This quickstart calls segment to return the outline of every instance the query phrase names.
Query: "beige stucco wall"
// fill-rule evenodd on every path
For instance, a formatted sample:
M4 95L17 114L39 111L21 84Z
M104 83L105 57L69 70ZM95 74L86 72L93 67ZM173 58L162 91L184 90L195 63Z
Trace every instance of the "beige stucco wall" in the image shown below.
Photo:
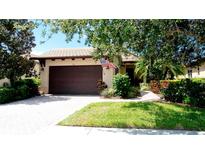
M191 67L192 71L192 78L205 78L205 63L204 63L200 66L199 67L199 74L198 71L198 67L192 68ZM177 78L188 78L188 70L189 68L186 69L186 73L184 76L180 76Z
M9 79L5 78L6 79L1 79L0 82L0 87L2 87L5 82L10 84L10 83Z
M40 77L41 79L41 90L46 93L48 93L49 89L49 67L52 66L66 66L89 65L100 65L100 62L95 60L91 58L85 58L84 60L81 58L75 58L75 60L69 59L61 60L63 59L55 59L54 61L49 59L50 60L46 60L45 64L47 65L43 68L43 71L41 67ZM110 87L112 86L112 79L114 74L114 70L113 69L109 69L103 68L102 77L103 77L103 81Z
M112 82L115 71L115 70L111 68L107 69L106 67L103 67L103 81L107 84L108 88L111 88L112 86Z

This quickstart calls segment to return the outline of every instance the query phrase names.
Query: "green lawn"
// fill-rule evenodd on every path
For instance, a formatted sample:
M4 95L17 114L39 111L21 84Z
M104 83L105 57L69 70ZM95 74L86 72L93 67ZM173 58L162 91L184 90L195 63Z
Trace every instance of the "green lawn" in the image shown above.
M174 104L168 104L156 102L151 103L149 102L127 102L121 103L103 102L101 103L97 103L91 104L78 111L72 115L68 117L59 123L60 125L73 126L85 126L106 127L129 128L146 128L167 129L175 129L198 130L205 130L205 109L194 108L181 106Z

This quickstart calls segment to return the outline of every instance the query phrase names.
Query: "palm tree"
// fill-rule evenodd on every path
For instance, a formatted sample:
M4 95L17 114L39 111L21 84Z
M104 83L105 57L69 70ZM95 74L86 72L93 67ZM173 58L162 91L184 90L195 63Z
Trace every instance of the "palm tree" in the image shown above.
M172 60L165 59L163 60L159 60L156 65L156 67L160 68L158 69L162 71L162 79L167 79L167 76L170 75L171 75L172 80L174 76L177 77L179 75L184 75L185 73L185 66L179 63L175 62Z
M175 62L171 60L165 59L161 59L159 58L154 60L154 62L152 62L152 65L150 60L146 60L145 58L141 58L140 60L136 62L135 67L135 72L138 77L142 79L144 83L147 83L147 78L151 78L150 77L152 73L155 79L167 79L168 74L172 76L171 77L172 79L175 75L175 77L179 75L184 75L185 73L185 67L181 64Z
M143 79L143 82L146 83L147 83L148 72L149 68L149 62L147 61L143 58L142 58L136 62L135 67L135 72L137 76L141 79Z

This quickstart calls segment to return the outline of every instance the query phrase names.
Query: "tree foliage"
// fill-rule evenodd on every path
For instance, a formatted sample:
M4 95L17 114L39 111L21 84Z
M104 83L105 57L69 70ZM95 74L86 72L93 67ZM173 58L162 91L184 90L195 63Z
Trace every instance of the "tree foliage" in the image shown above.
M111 20L107 19L107 20L102 19L96 20L92 20L86 19L88 20L46 20L44 21L45 25L49 25L52 33L56 33L59 31L63 32L65 34L67 42L71 41L75 34L78 34L80 40L81 37L86 38L86 42L85 40L86 45L94 47L97 51L93 53L93 56L97 59L101 58L102 57L106 57L110 59L112 61L116 59L114 58L119 58L119 55L128 53L129 45L128 47L128 42L130 42L132 37L131 35L134 34L135 28L134 23L133 25L134 20Z
M205 20L181 20L177 19L169 20L142 20L138 19L126 20L111 19L91 20L87 19L85 20L46 20L43 22L47 25L50 25L52 34L59 31L63 32L66 36L68 42L71 41L75 34L79 34L79 39L85 36L86 40L86 44L91 46L95 48L96 50L93 55L98 59L102 57L108 57L112 61L119 59L120 55L125 54L131 52L142 57L149 66L148 77L152 77L154 72L156 76L156 69L162 69L166 71L162 73L165 78L167 72L171 72L171 74L182 73L182 68L186 65L193 66L200 65L205 56ZM154 67L155 63L158 67Z
M28 56L31 52L31 48L35 46L33 33L32 31L35 26L34 26L33 22L26 20L12 20L8 19L10 20L0 20L0 79L5 77L11 80L11 84L20 77L25 74L28 73L33 65L33 62L28 60Z

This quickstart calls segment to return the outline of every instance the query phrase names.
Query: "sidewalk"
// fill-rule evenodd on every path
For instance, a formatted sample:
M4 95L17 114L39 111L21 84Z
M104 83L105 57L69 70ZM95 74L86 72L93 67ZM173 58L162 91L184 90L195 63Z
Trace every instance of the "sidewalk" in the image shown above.
M72 137L81 136L108 136L112 137L116 135L119 136L126 136L145 135L205 135L205 131L194 131L176 130L165 130L147 129L128 129L114 128L110 128L92 127L79 127L61 126L56 126L58 125L50 127L44 131L39 133L41 135L50 135L55 134L55 135Z

